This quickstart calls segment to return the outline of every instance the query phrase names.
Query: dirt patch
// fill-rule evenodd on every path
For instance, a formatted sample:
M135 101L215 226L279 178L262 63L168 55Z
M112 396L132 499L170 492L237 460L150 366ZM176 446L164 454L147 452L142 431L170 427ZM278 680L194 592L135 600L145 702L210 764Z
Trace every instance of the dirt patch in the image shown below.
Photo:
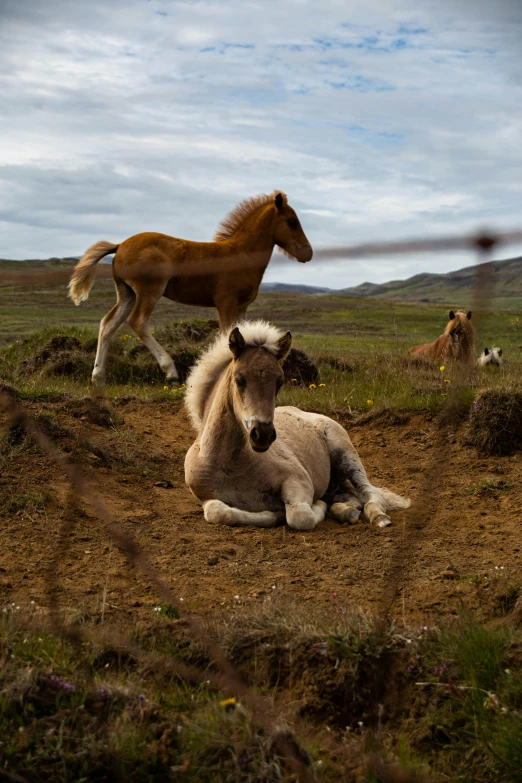
M519 510L522 503L521 475L522 456L479 458L457 431L449 442L444 470L437 469L437 484L433 485L433 450L438 433L436 420L412 413L400 420L379 416L349 425L349 431L373 482L413 498L411 509L393 514L393 527L381 531L364 524L347 527L328 519L310 533L297 533L284 526L269 530L209 526L184 482L184 457L195 436L180 402L146 403L132 401L116 406L103 402L92 408L87 400L72 404L63 400L25 405L45 431L79 464L88 483L104 498L113 515L147 552L157 571L195 612L212 613L218 608L252 603L280 593L308 606L358 605L376 611L391 602L393 615L408 622L457 614L465 606L486 617L498 615L498 605L522 585ZM0 492L5 502L0 513L4 543L0 556L0 601L47 601L51 588L69 610L96 617L106 589L106 616L148 619L158 601L148 580L128 566L123 555L109 541L88 502L71 503L68 485L56 466L20 434L3 430ZM65 524L67 547L50 582L48 571ZM417 518L428 502L431 512L418 530ZM433 498L425 496L428 477L435 489ZM412 540L404 561L404 538Z

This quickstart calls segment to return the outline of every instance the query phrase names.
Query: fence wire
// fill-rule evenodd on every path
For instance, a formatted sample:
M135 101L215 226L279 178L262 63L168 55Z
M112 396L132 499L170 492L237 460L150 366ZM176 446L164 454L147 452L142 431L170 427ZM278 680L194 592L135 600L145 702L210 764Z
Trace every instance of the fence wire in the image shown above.
M70 504L72 512L80 497L88 502L102 523L108 537L126 556L130 564L141 571L154 586L158 595L177 610L180 617L184 618L193 637L205 650L218 671L214 672L189 665L169 656L146 652L137 644L121 634L107 629L97 630L64 624L61 614L59 594L49 589L49 616L53 629L76 643L85 638L110 641L157 669L170 671L190 682L210 681L216 688L232 694L249 708L258 726L273 736L274 746L301 783L320 783L317 774L311 769L292 726L274 732L274 726L280 725L281 715L273 699L254 692L227 658L222 648L210 635L201 619L187 609L153 566L146 553L112 517L105 503L82 474L35 423L11 394L0 393L0 407L8 414L9 426L22 426L35 444L48 455L65 475L70 485ZM447 452L448 438L459 420L459 395L470 385L470 372L463 366L457 382L452 385L442 412L430 463L424 473L424 479L416 497L422 500L415 512L416 525L405 530L391 558L389 574L381 592L379 617L384 631L392 610L400 596L421 540L436 509L439 495L437 491L448 468ZM475 250L477 257L473 293L473 308L477 316L488 307L493 289L493 267L490 261L492 252L501 245L522 242L522 232L518 230L395 242L379 242L321 249L314 252L314 260L321 262L356 258L450 250ZM39 272L0 272L0 285L56 284L68 281L71 268ZM46 576L48 587L53 585L77 519L76 513L64 514L55 557L48 565ZM365 762L384 781L420 781L421 777L388 766L380 755L374 755ZM244 267L244 258L230 257L224 263L230 269ZM98 266L99 277L113 276L110 266ZM194 273L204 274L214 270L203 262ZM5 770L12 780L24 779ZM179 274L192 273L184 265Z

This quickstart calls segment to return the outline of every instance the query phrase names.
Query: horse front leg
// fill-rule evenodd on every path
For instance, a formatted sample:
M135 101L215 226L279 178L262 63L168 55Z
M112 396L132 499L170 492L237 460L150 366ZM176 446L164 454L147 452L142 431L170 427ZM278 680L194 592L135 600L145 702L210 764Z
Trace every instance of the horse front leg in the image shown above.
M222 501L214 498L203 503L204 516L207 522L218 524L224 524L230 526L253 526L265 528L275 527L278 523L285 521L285 511L277 512L268 511L254 512L245 511L228 505Z
M237 297L227 297L216 302L216 307L218 311L219 327L222 332L225 332L236 323L239 319L240 312ZM242 314L244 315L245 311L243 309Z
M282 498L285 504L286 510L286 519L288 526L298 530L311 530L315 528L317 524L323 521L326 515L327 505L324 501L320 500L313 502L313 487L301 483L296 479L287 479L282 486Z

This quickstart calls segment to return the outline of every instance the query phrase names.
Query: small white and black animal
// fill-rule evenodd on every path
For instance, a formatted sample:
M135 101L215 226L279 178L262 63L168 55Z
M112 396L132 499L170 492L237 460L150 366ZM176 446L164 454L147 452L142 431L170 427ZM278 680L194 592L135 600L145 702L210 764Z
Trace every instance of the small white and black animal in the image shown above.
M481 355L478 359L478 364L481 366L492 365L501 367L503 362L502 355L502 349L495 347L490 350L486 347Z

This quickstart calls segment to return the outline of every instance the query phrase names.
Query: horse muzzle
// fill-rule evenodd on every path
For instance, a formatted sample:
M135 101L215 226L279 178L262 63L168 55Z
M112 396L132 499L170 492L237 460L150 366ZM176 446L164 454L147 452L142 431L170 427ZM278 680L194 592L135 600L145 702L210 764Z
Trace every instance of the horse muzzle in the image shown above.
M294 255L297 261L301 263L305 263L310 261L313 256L313 250L310 244L306 244L296 245L296 250Z
M249 429L250 444L253 450L258 453L267 451L275 440L276 438L276 431L273 422L264 422L254 421Z

